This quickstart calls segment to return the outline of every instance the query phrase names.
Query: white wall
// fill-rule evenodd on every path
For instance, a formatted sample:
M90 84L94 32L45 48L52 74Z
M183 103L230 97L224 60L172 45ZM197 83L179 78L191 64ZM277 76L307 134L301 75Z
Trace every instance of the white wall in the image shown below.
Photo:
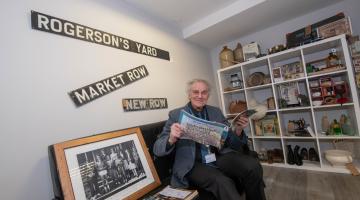
M0 198L5 200L47 200L53 197L47 153L47 146L56 143L93 134L140 125L167 119L167 114L170 109L184 105L187 101L184 88L187 81L196 77L214 80L210 59L207 51L187 43L176 35L177 30L169 30L133 9L116 0L64 0L58 1L36 0L22 0L14 1L0 1L0 23L2 27L0 33L0 89L1 93L0 104L0 160L1 164L0 177ZM31 29L30 16L31 9L37 11L111 33L162 49L170 52L171 62L163 60L61 36ZM68 92L135 67L145 65L149 72L149 76L80 107L76 108L69 96ZM142 97L164 97L168 99L169 109L123 113L121 98L140 98ZM210 99L210 104L218 104L217 98L214 94Z
M287 21L275 26L257 32L250 35L239 38L235 40L230 41L211 50L211 54L212 64L214 72L220 69L219 58L219 53L224 45L227 45L230 49L235 49L238 41L243 45L247 44L254 41L259 43L262 52L266 54L268 49L278 44L286 44L286 34L322 20L334 15L340 12L344 12L346 16L350 16L352 22L353 32L356 35L360 34L360 14L359 10L360 6L360 0L343 0L342 2L332 5L300 17L293 19Z

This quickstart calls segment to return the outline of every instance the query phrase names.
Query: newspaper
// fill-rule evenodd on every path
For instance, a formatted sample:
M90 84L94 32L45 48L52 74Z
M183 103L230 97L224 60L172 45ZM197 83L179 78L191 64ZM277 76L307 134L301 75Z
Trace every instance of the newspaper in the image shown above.
M229 127L223 124L202 119L194 116L184 110L182 110L180 114L180 123L183 128L184 132L181 137L181 139L190 139L202 144L206 145L210 145L218 148L219 149L221 148L228 134Z

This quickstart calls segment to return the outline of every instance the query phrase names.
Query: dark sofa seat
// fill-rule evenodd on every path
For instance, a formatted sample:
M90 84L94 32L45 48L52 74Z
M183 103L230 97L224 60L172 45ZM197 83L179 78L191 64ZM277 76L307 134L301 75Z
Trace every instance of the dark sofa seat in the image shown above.
M172 171L172 167L174 159L174 153L171 154L166 156L160 157L155 156L153 153L153 147L156 140L159 134L161 133L166 121L161 121L163 122L159 122L145 125L141 126L140 127L142 133L146 144L149 150L149 152L152 158L157 172L162 183L162 184L158 189L158 190L165 186L169 184L170 184L170 180ZM204 190L195 187L190 189L198 189L199 195L198 200L210 200L215 199L214 196L210 193ZM153 192L154 194L157 190L156 190Z

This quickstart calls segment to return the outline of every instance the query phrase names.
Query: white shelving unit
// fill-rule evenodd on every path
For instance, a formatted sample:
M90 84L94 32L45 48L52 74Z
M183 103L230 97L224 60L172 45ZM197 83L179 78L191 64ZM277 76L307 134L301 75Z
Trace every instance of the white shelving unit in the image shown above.
M255 134L255 128L254 121L250 121L250 127L246 130L254 150L258 152L264 149L282 149L284 159L284 163L262 164L280 167L335 172L346 173L351 173L344 167L333 167L325 158L324 151L334 148L333 141L336 139L343 139L344 144L353 148L353 163L360 171L360 136L359 132L360 124L360 113L358 92L355 83L353 69L351 60L345 35L341 35L269 55L253 60L234 65L217 71L218 77L221 101L224 114L228 117L232 116L237 113L229 113L229 105L232 101L239 100L246 101L249 108L249 100L253 99L260 103L265 103L267 98L274 97L276 110L269 110L267 114L271 114L276 116L278 120L279 134L272 136L260 136ZM310 83L325 77L330 77L337 81L344 81L348 83L350 102L341 105L337 104L314 106L312 102L310 87ZM278 99L280 98L279 89L281 84L297 83L300 94L307 96L310 102L309 106L285 108L280 108ZM345 68L338 71L312 75L306 73L306 64L315 60L326 58L333 47L337 50L337 54ZM322 133L321 126L321 118L326 114L331 122L334 119L339 119L342 114L348 115L355 133L355 136L341 135L326 135ZM303 166L291 165L287 164L287 145L295 146L296 145L309 149L314 147L319 157L319 162L309 161L304 161ZM303 76L289 80L275 82L272 72L273 68L299 61L304 72ZM309 137L291 136L287 135L287 124L289 120L298 120L300 117L305 119L306 123L310 125L316 136ZM253 72L261 72L271 77L271 83L255 86L249 86L246 80ZM239 74L243 82L243 88L229 91L223 89L230 87L230 75L235 73Z

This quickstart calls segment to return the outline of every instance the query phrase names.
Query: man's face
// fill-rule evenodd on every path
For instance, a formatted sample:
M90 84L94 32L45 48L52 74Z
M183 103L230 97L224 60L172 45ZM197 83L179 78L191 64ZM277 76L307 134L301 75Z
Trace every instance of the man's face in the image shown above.
M190 91L189 98L192 105L196 110L201 110L206 104L209 97L209 95L208 88L206 84L202 82L194 82L196 83L192 84Z

